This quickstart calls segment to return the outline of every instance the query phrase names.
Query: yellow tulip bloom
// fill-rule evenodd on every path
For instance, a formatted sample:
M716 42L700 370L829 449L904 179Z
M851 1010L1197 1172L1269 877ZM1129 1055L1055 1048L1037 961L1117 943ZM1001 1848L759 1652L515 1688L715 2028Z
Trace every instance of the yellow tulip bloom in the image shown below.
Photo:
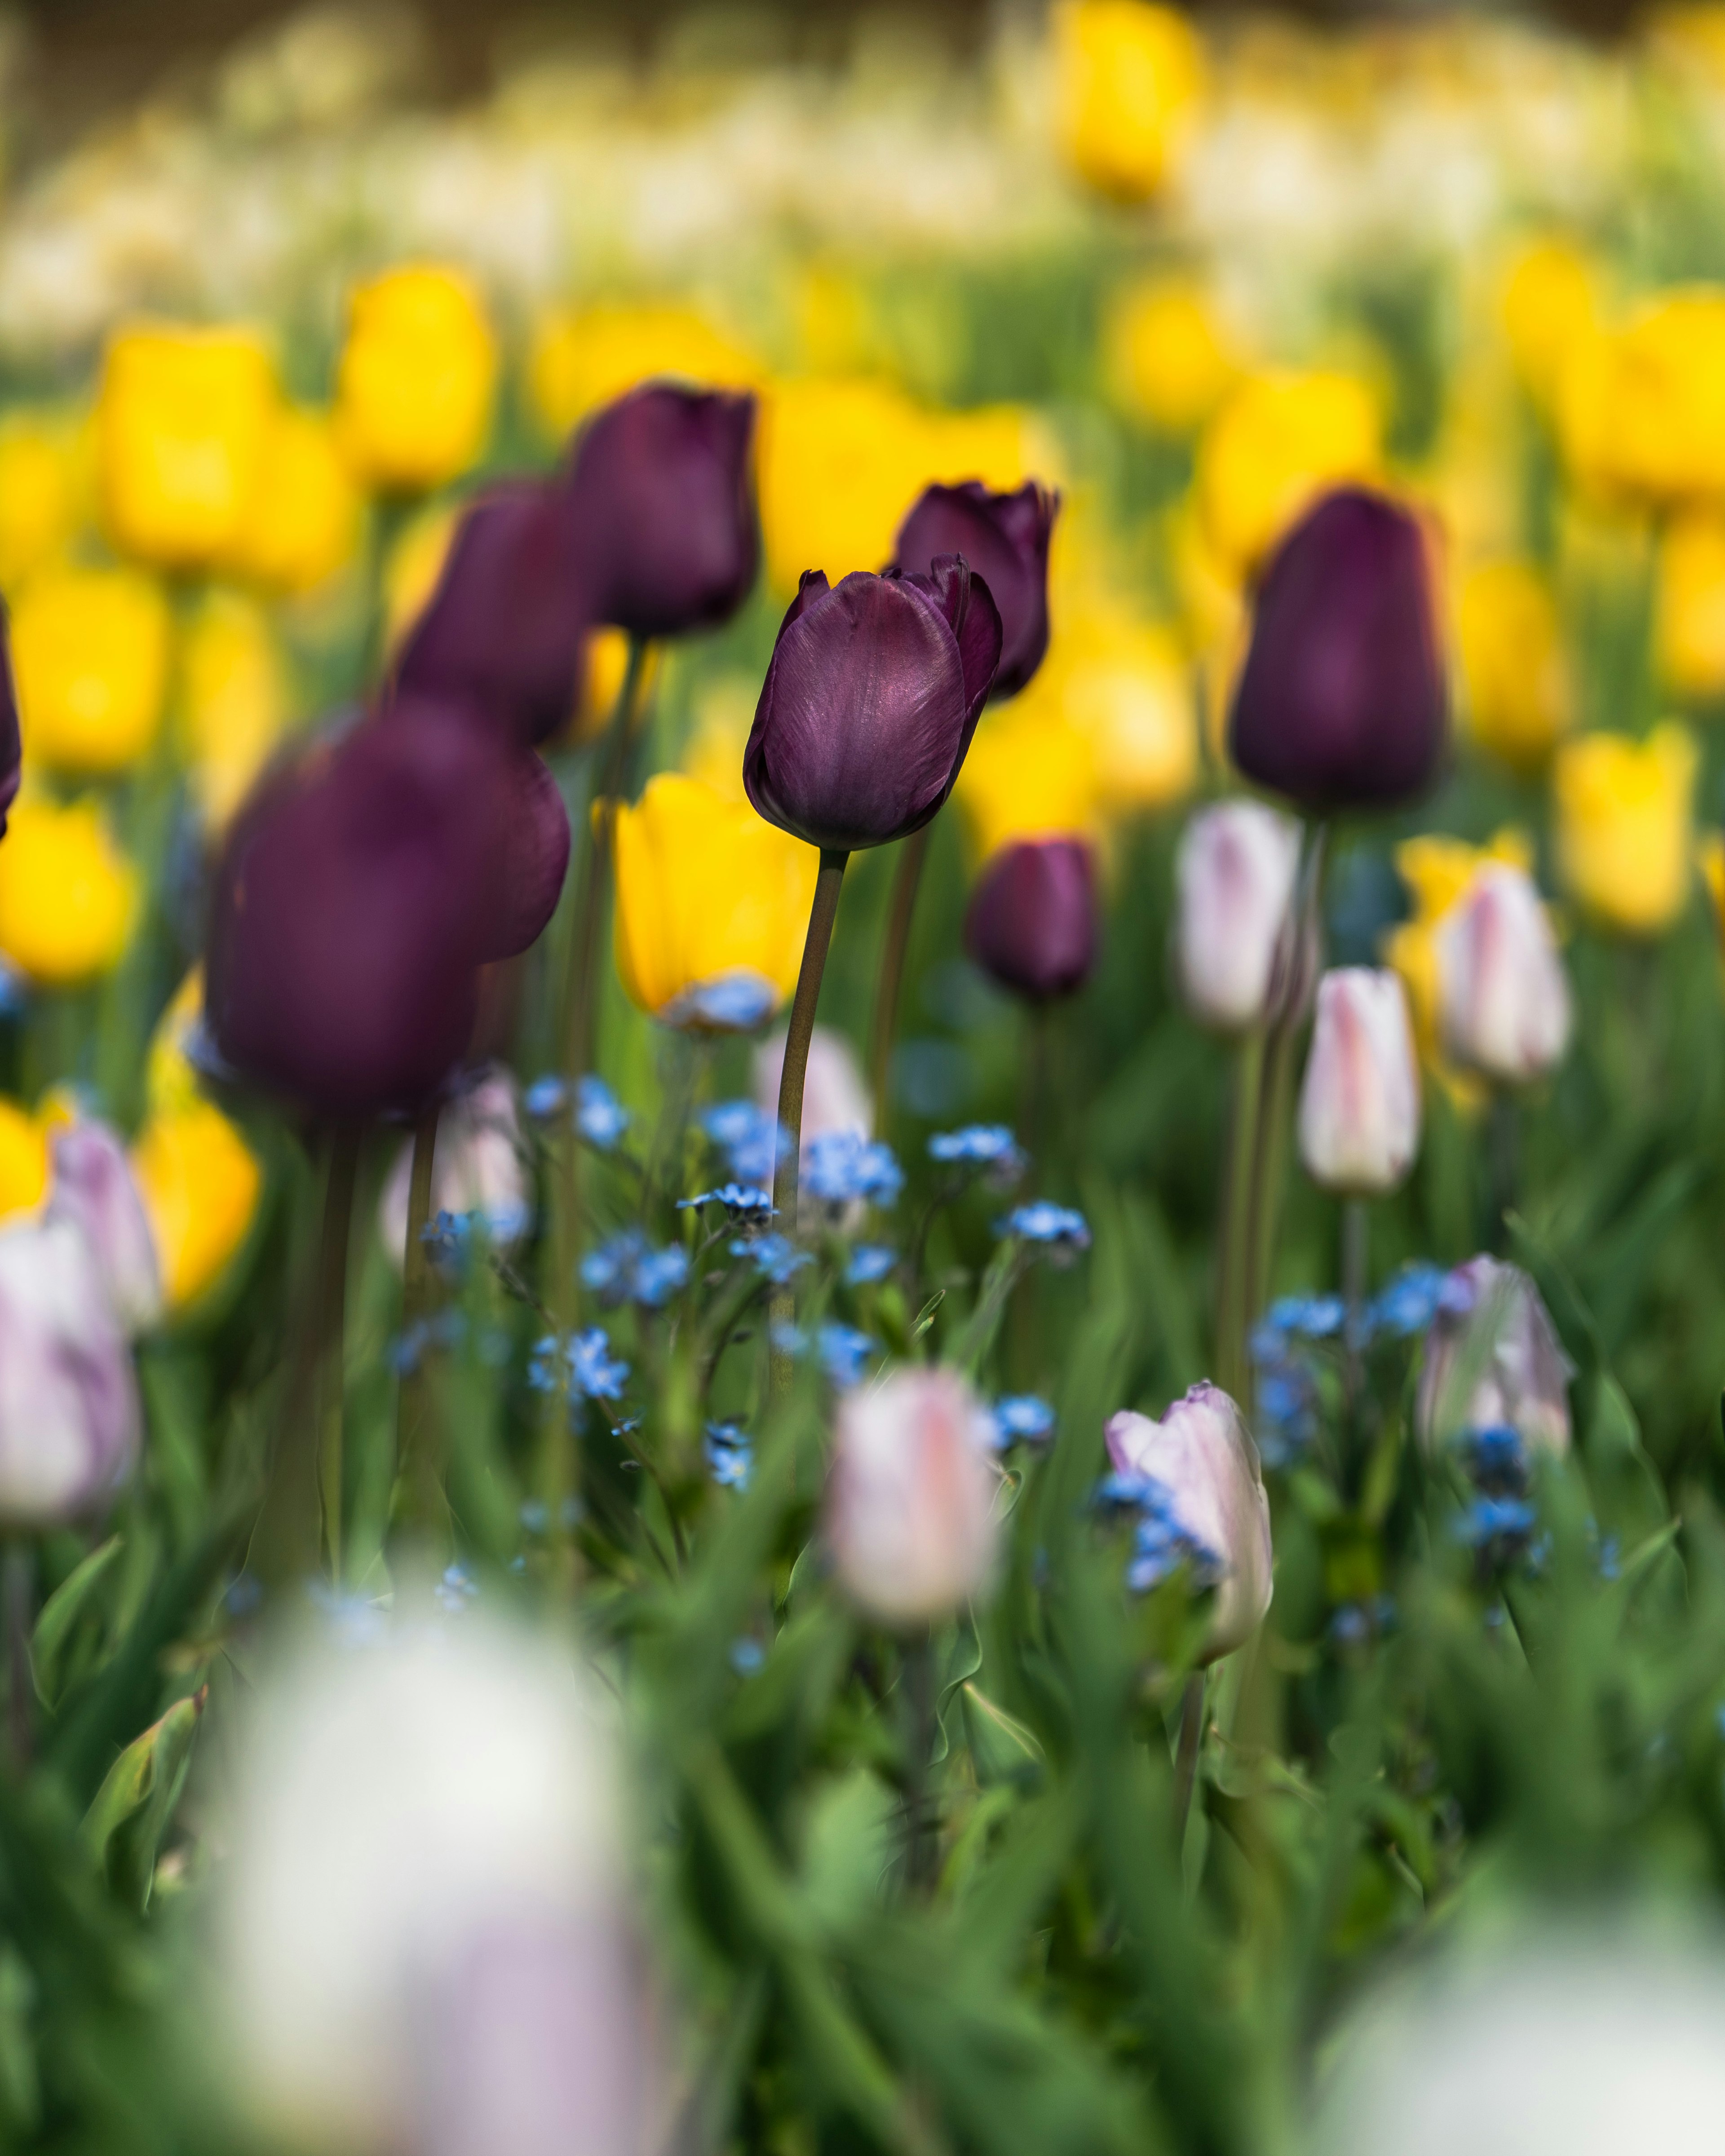
M157 1111L148 1118L131 1151L131 1164L155 1239L168 1309L174 1312L194 1302L212 1286L245 1240L257 1212L263 1182L261 1167L236 1127L209 1101L195 1101L182 1107Z
M49 1123L10 1100L0 1099L0 1218L37 1207L46 1194L49 1174Z
M12 647L22 731L29 758L64 771L105 774L122 771L140 759L157 737L163 706L169 659L172 617L157 585L135 570L46 568L29 581L18 600L12 624Z
M1273 372L1249 377L1222 403L1199 442L1194 482L1209 536L1220 555L1245 568L1256 562L1319 493L1338 484L1373 479L1381 468L1380 415L1377 401L1363 382L1345 373L1316 372L1303 373Z
M239 805L279 739L285 720L286 691L280 653L264 610L254 600L230 593L213 593L207 598L187 629L184 644L182 722L192 767L193 786L206 824L220 829Z
M1563 369L1559 391L1559 431L1567 459L1579 477L1591 485L1661 505L1725 492L1725 288L1697 285L1671 290L1646 305L1623 328L1576 343Z
M349 464L362 480L383 491L409 491L439 486L473 466L482 453L490 431L498 367L497 346L477 290L462 273L439 264L411 264L396 268L357 288L350 297L347 335L337 366L336 422Z
M79 984L109 970L117 963L129 939L137 906L138 880L136 868L116 847L98 803L88 798L64 807L27 793L14 803L0 854L0 952L33 981L53 988Z
M1106 370L1115 396L1123 407L1168 434L1194 432L1211 414L1239 370L1229 335L1200 283L1188 276L1157 275L1130 285L1115 298L1104 331Z
M738 988L737 1011L755 1004L750 1024L789 998L799 968L819 867L818 851L762 821L747 803L734 803L683 773L663 773L650 780L637 805L619 807L615 819L615 960L626 991L642 1009L669 1024L724 1026L727 998L703 997L716 983Z
M266 438L258 482L232 551L232 566L239 572L281 593L300 593L316 588L353 558L360 531L360 500L328 414L303 408L285 406L277 413Z
M1518 770L1529 771L1541 767L1573 721L1569 676L1558 609L1548 584L1532 563L1505 559L1476 567L1461 580L1457 602L1457 637L1465 692L1464 715L1468 731L1482 746Z
M107 529L119 548L166 567L202 567L221 558L232 549L258 485L267 437L279 404L276 378L266 346L249 331L151 325L121 331L107 346L95 415L98 485Z
M1204 91L1206 74L1202 44L1183 13L1143 0L1063 0L1053 20L1059 131L1063 149L1076 170L1097 190L1126 201L1142 199L1156 192L1190 129Z
M77 425L69 418L54 413L20 411L0 419L0 588L11 593L27 577L59 554L72 538L85 512L87 460Z
M184 1108L200 1098L198 1075L187 1057L187 1045L203 1018L203 978L201 963L190 968L156 1025L147 1050L145 1069L145 1090L147 1109L153 1114Z
M1686 903L1692 870L1692 803L1698 766L1697 744L1682 727L1667 721L1641 742L1604 732L1589 734L1567 743L1558 751L1553 775L1558 872L1564 884L1584 909L1609 928L1635 936L1656 936L1674 923Z
M1045 660L1049 696L1057 700L1064 721L1090 742L1101 803L1111 815L1163 808L1188 794L1197 780L1199 760L1197 712L1191 673L1167 630L1095 605L1061 623L1050 645L1051 670Z
M1676 515L1664 528L1659 547L1656 641L1660 679L1678 696L1710 700L1725 694L1725 518L1716 511L1697 509Z
M1549 408L1556 396L1566 362L1577 346L1596 334L1600 316L1598 277L1591 260L1574 243L1558 236L1547 236L1528 243L1514 256L1503 284L1501 305L1503 328L1517 374L1536 403Z
M526 366L527 390L533 411L547 434L560 439L591 412L646 380L670 377L711 388L756 388L763 377L758 360L694 309L679 303L600 304L581 310L554 309L542 317L533 331Z

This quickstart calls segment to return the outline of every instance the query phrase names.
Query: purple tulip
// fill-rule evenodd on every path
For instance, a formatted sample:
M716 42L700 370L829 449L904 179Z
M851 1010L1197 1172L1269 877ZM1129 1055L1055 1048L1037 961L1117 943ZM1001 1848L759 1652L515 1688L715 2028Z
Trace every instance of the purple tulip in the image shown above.
M630 392L599 412L578 438L567 488L594 577L595 619L644 639L674 635L721 624L735 613L755 583L761 549L751 462L757 404L752 395L701 392L655 382Z
M1250 645L1234 699L1230 738L1234 762L1248 778L1316 812L1400 803L1419 795L1433 780L1445 742L1447 694L1436 629L1426 544L1418 521L1408 511L1371 491L1348 487L1327 495L1287 535L1271 560L1258 590Z
M511 482L477 500L463 515L434 593L408 636L396 670L396 693L470 701L528 743L556 733L572 715L588 615L590 585L574 502L567 486L555 481Z
M1004 849L989 862L973 895L965 922L965 945L972 959L1003 987L1035 1001L1070 994L1083 984L1093 968L1097 944L1097 907L1094 858L1088 843L1072 837L1022 841Z
M22 744L18 705L7 630L7 616L3 605L0 603L0 836L4 836L8 811L18 791L22 773Z
M806 572L781 625L744 755L743 779L750 801L765 819L819 848L843 851L888 843L922 828L945 802L958 774L999 663L1002 641L1001 619L985 583L956 557L942 557L927 576L852 572L832 588L822 572Z
M929 485L910 511L897 536L895 566L899 571L927 574L936 557L957 553L987 586L1002 618L1004 648L991 691L997 699L1013 696L1027 685L1041 664L1049 640L1047 574L1050 541L1060 498L1033 480L1011 493L995 493L974 480L958 485Z
M568 861L569 825L555 783L542 761L463 708L407 698L334 740L321 739L264 783L236 819L216 875L207 957L206 1009L218 1052L239 1072L324 1114L362 1115L425 1100L461 1060L475 1019L480 965L526 949L551 916Z

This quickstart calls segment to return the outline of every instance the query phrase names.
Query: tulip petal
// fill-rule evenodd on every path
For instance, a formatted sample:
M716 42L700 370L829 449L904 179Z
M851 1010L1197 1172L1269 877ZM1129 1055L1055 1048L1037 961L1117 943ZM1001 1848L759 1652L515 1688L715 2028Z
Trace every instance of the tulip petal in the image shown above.
M993 493L978 480L953 485L934 484L927 488L902 524L896 544L895 566L901 572L927 575L937 557L960 554L987 588L1002 618L1004 643L991 692L997 699L1014 695L1028 683L1040 667L1048 644L1047 560L1059 497L1031 480L1013 493Z
M1003 630L999 611L988 587L960 556L937 557L925 583L931 588L952 629L958 648L966 704L965 749L993 683L1002 648ZM910 583L923 585L925 579L912 578Z
M512 956L528 948L550 921L562 888L571 854L571 830L563 798L549 768L536 753L523 752L511 759L510 779L499 800L506 816L501 828L504 871L501 903L494 933L487 939L484 954L489 961Z

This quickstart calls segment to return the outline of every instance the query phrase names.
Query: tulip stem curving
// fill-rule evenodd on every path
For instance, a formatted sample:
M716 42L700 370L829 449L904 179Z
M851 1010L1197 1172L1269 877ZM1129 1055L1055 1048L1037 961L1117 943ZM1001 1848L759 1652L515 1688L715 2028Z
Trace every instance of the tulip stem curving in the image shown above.
M342 1122L331 1129L316 1290L316 1340L318 1457L326 1547L332 1579L339 1585L341 1573L345 1365L345 1322L348 1248L361 1140L361 1126Z
M424 1238L431 1213L435 1147L441 1104L434 1100L423 1106L415 1123L403 1260L403 1287L401 1328L403 1363L398 1399L398 1475L404 1479L411 1515L418 1527L430 1528L444 1511L426 1332L433 1296L433 1270Z
M31 1660L35 1579L35 1558L33 1546L24 1538L14 1538L7 1542L3 1563L8 1695L7 1723L9 1759L14 1772L21 1777L31 1765L34 1749L33 1678Z
M1183 1847L1204 1723L1205 1674L1200 1669L1189 1676L1183 1687L1176 1753L1173 1795L1173 1821L1176 1851Z
M773 1193L774 1206L784 1232L795 1235L805 1073L822 978L831 940L848 855L845 850L823 849L803 957L788 1024L778 1104L778 1122L788 1137L776 1163ZM794 1321L794 1289L788 1284L775 1291L770 1306L773 1331ZM790 1353L775 1346L771 1355L771 1390L780 1394L790 1389L793 1367Z
M884 1135L887 1122L891 1060L909 935L933 828L932 819L900 844L887 923L880 954L871 1024L869 1076L873 1103L874 1133L877 1138Z

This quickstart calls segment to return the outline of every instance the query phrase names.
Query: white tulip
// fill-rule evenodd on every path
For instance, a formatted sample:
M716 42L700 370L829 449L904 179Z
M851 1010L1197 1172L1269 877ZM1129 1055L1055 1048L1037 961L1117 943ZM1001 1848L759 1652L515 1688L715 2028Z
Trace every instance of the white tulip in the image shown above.
M492 1244L501 1248L519 1242L532 1222L530 1188L521 1132L519 1100L513 1076L495 1066L445 1104L440 1115L434 1152L432 1214L478 1214ZM399 1148L379 1201L379 1234L398 1268L403 1262L411 1181L412 1142Z
M1292 933L1291 914L1301 852L1301 828L1294 819L1257 802L1238 798L1202 810L1193 817L1182 836L1176 865L1177 901L1175 947L1178 975L1186 1002L1199 1023L1223 1032L1240 1032L1266 1022L1278 961Z
M1417 1151L1420 1123L1420 1081L1404 991L1399 976L1388 971L1350 968L1328 971L1319 982L1315 1026L1299 1104L1298 1135L1301 1158L1312 1179L1327 1190L1347 1195L1378 1195L1395 1188L1406 1176Z
M1526 1444L1562 1454L1572 1443L1567 1389L1573 1369L1533 1281L1519 1268L1481 1254L1450 1273L1424 1343L1414 1419L1422 1442L1430 1450L1472 1431L1505 1426L1514 1429Z
M1204 1659L1212 1660L1240 1645L1260 1622L1271 1601L1273 1554L1269 1504L1257 1449L1232 1398L1206 1382L1194 1387L1158 1420L1132 1411L1117 1414L1108 1422L1105 1439L1116 1472L1159 1485L1170 1522L1216 1573L1216 1600Z
M82 1120L56 1128L51 1138L51 1184L45 1218L72 1221L85 1233L116 1318L128 1332L140 1332L160 1318L164 1303L160 1261L150 1221L124 1143L110 1127L97 1120Z
M826 1532L840 1584L860 1608L888 1625L912 1624L943 1616L987 1588L993 1574L999 1538L995 1508L1001 1481L993 1460L993 1424L962 1377L947 1369L901 1368L875 1388L850 1392L839 1403L826 1498Z
M1546 911L1529 876L1513 865L1493 862L1481 869L1466 895L1445 916L1436 932L1440 1026L1445 1049L1456 1062L1502 1084L1520 1084L1541 1077L1560 1060L1571 1038L1572 1008L1568 986Z

